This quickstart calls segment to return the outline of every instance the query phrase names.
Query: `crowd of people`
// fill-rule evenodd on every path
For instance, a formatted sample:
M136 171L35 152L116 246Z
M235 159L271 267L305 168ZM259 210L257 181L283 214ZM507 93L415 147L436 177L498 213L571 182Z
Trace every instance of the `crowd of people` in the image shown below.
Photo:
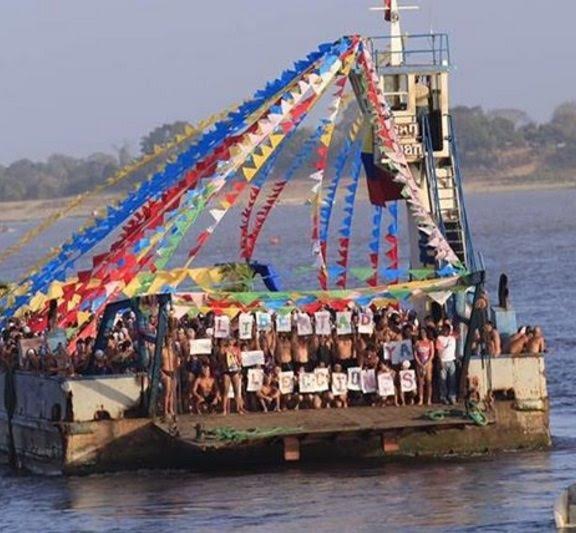
M231 318L226 315L202 314L177 318L171 310L161 352L160 377L162 388L162 410L168 417L180 412L196 413L262 411L310 408L346 408L351 405L383 405L428 404L437 401L448 404L457 402L459 362L464 340L450 319L427 316L420 321L415 313L390 306L382 309L353 308L337 311L327 307L310 314L295 310L291 314L241 313ZM12 319L0 338L1 366L54 375L104 375L149 372L154 351L158 316L151 312L144 326L129 309L117 317L113 325L106 333L105 344L96 350L94 338L80 339L71 355L59 336L32 333L23 320ZM496 357L502 354L542 353L546 350L540 327L523 327L503 343L498 331L490 321L476 332L473 350Z

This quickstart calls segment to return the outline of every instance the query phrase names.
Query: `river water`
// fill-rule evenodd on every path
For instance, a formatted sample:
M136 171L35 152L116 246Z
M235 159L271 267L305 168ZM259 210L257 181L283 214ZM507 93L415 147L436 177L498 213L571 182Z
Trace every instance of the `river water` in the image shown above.
M266 470L207 475L180 471L123 473L72 478L46 478L13 474L0 468L0 528L52 531L65 530L92 531L115 529L149 531L161 529L242 530L375 530L534 531L553 530L552 506L558 491L576 480L576 396L571 377L576 375L576 321L572 303L576 301L574 265L576 257L576 189L554 191L474 194L468 197L468 208L477 247L482 250L490 273L489 283L493 292L500 271L510 276L511 297L522 324L541 324L550 344L547 365L554 447L551 451L509 454L456 460L423 460L383 465L292 466ZM308 211L303 206L283 206L270 221L270 234L283 236L281 246L270 245L265 234L261 255L287 271L305 263L307 257L294 255L308 236ZM207 261L235 255L238 232L224 230L223 236L207 251ZM12 277L44 250L33 249L24 257L4 264L0 279ZM44 246L55 245L76 221L66 221L42 241ZM26 228L26 224L12 224L17 232L0 234L0 247L7 244ZM357 231L365 230L370 210L364 209L357 214ZM366 241L359 237L354 257L365 255ZM304 280L309 274L294 275Z

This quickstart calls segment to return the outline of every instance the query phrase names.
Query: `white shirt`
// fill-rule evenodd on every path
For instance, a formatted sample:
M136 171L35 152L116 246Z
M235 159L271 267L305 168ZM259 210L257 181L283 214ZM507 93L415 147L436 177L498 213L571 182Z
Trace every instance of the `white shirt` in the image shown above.
M456 360L456 341L455 337L451 335L447 336L440 335L437 339L436 344L437 351L441 362L450 362Z

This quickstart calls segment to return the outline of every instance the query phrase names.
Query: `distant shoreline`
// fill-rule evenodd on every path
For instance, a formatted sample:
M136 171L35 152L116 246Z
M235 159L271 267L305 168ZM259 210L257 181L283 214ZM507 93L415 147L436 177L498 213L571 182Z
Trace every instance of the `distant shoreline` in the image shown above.
M66 198L6 202L0 202L0 224L5 226L10 222L21 222L34 221L46 218L54 214L65 206L73 198ZM465 184L465 192L469 194L492 193L523 191L541 191L576 188L576 181L568 182L523 182L510 179L495 182L490 184L485 181L472 180ZM66 218L73 217L80 217L84 218L93 214L97 211L103 213L103 208L123 196L122 194L114 195L107 195L93 196L80 206L72 211ZM305 181L302 180L288 192L286 196L281 197L280 205L292 205L305 203L310 194L309 189ZM365 192L360 195L360 199L366 199Z

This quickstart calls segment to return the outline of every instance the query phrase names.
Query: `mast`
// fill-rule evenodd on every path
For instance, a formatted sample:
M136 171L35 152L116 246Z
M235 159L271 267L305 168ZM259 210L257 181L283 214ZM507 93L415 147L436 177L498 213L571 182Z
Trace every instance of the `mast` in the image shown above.
M399 6L398 0L383 0L385 6L381 7L375 7L369 8L373 11L384 11L384 20L390 23L390 66L398 66L402 65L404 58L403 54L404 50L401 26L400 15L400 10L418 10L419 6Z

